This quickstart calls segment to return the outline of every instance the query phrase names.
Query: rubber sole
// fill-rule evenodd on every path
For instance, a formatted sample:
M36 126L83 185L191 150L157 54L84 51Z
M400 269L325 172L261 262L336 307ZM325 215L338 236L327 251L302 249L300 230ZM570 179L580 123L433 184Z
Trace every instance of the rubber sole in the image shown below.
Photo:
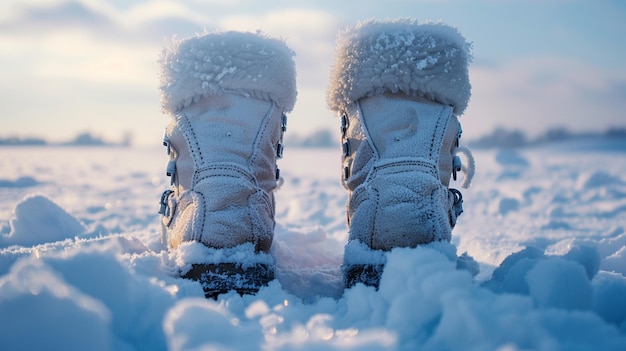
M371 286L378 288L380 281L381 276L385 265L344 265L342 268L344 275L344 283L346 288L350 288L356 284L361 283L367 286Z
M181 277L197 281L201 284L205 294L205 297L215 299L221 294L227 293L231 291L235 291L241 295L246 294L256 294L263 286L267 286L269 282L275 279L275 270L273 265L259 264L244 268L240 264L234 263L222 263L218 264L193 264L191 269Z

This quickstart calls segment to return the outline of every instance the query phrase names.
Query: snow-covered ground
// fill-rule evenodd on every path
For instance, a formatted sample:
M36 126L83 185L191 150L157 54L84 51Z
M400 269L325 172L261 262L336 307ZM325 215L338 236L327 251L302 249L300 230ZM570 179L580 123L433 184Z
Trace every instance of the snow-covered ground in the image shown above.
M452 243L391 251L379 290L358 285L344 292L339 271L347 236L344 205L347 195L339 183L340 150L288 148L279 164L286 182L277 195L277 228L272 254L278 265L277 279L255 296L223 295L216 301L204 299L199 284L176 277L176 266L183 259L162 245L157 213L160 193L167 188L165 150L132 148L3 148L0 153L0 349L119 350L202 349L228 350L325 349L476 350L626 350L626 142L615 150L573 151L568 147L522 150L474 151L478 169L471 189L463 191L465 210L454 231ZM457 257L465 252L480 264L480 272L473 276L468 269L457 268Z

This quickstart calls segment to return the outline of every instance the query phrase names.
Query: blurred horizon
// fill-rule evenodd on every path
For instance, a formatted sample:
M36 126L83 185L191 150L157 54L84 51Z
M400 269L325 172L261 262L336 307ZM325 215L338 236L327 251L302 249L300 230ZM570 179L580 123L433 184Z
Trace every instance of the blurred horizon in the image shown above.
M123 136L131 136L134 145L159 145L167 119L160 109L158 60L162 47L173 38L183 38L207 31L222 30L262 31L268 35L283 38L296 54L298 98L294 111L289 114L289 133L309 136L320 130L337 131L338 118L326 108L325 93L337 32L362 20L411 17L421 21L442 21L457 28L473 45L474 60L470 67L472 97L466 113L460 118L466 140L476 140L498 129L519 130L532 140L553 129L564 128L573 133L598 132L626 127L626 46L620 44L626 34L626 3L618 0L595 1L589 0L504 1L480 0L469 2L461 0L391 0L383 2L274 0L260 3L249 0L181 0L8 0L0 3L0 64L2 95L0 99L1 138L41 138L54 143L66 142L82 133L107 141L122 142Z
M473 148L483 149L504 148L517 148L540 145L545 145L563 142L582 142L594 149L598 149L598 144L608 140L618 141L617 146L624 148L620 151L626 152L626 127L609 127L604 130L576 132L571 131L564 126L550 128L535 136L529 136L523 130L505 128L498 125L490 132L472 139L464 139L461 145L467 145ZM66 146L89 147L105 146L126 147L161 147L161 142L156 142L150 145L134 143L134 135L130 132L126 132L113 139L104 138L96 133L84 131L67 140L50 140L43 137L23 137L13 136L5 137L0 135L0 147L7 146ZM292 133L285 135L284 146L289 147L322 148L335 147L339 149L341 145L339 134L324 127L304 134ZM611 145L613 150L615 145Z

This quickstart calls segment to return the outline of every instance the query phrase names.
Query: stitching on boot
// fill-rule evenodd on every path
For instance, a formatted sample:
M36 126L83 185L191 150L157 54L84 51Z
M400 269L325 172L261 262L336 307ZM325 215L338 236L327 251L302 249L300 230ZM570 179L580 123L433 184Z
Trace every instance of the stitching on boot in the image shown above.
M270 121L270 118L273 113L275 109L276 104L271 100L271 105L269 109L265 115L261 124L259 131L256 136L254 143L252 155L248 161L248 167L255 168L252 166L256 160L258 153L259 145L260 141L264 139L267 128L268 130L268 125Z
M405 160L391 159L391 162L387 162L382 164L374 165L372 168L372 177L377 176L379 172L389 169L395 168L399 166L417 166L425 168L423 169L402 169L385 174L407 173L416 172L425 173L430 175L439 180L437 167L433 163L429 161L416 158L417 159Z
M373 152L373 156L375 160L375 161L379 159L379 154L378 150L374 144L369 132L368 126L365 122L365 117L363 111L361 107L360 101L357 101L356 111L357 113L357 117L359 121L358 125L359 124L363 126L362 130L365 135L365 138L370 148Z
M196 207L196 211L199 212L200 210L205 211L205 199L203 194L199 192L193 192L197 195L198 199ZM198 217L201 217L200 223L200 227L199 236L196 241L202 242L202 239L204 235L204 231L205 219L204 213L201 215L198 214Z
M374 195L374 199L375 203L374 212L372 216L372 223L371 232L369 240L369 245L372 249L374 245L374 236L379 234L377 231L376 219L379 211L379 195L378 191L374 188L370 188Z
M255 241L255 251L265 251L264 248L260 247L265 238L269 233L270 241L270 248L271 246L273 227L268 234L265 230L268 223L263 222L263 218L259 218L259 210L266 210L270 215L271 222L275 224L274 218L275 214L272 207L272 203L267 193L264 190L260 189L258 191L248 196L248 210L251 226L251 232ZM258 208L262 205L262 209ZM253 205L249 204L253 203Z
M197 139L195 132L191 125L189 119L186 114L180 112L180 120L184 125L185 128L182 129L186 137L187 141L189 145L189 149L193 160L195 164L196 160L196 151L199 158L199 163L203 163L203 156L199 145ZM195 146L195 149L191 144L192 141ZM192 187L195 186L192 182Z
M443 117L443 113L446 109L442 107L437 117L437 121L435 127L431 140L430 151L429 158L432 159L434 150L435 144L436 139L443 139L443 133L440 133L441 125L442 122L444 118L441 117ZM440 145L437 149L437 154L439 153ZM446 119L446 123L447 125L447 121Z
M195 184L199 183L208 178L216 176L239 178L238 176L226 173L227 172L216 172L222 170L226 170L234 172L241 176L245 177L249 181L256 186L257 184L256 178L250 173L245 170L240 166L233 164L216 163L216 164L211 165L203 167L197 170L194 175L194 181ZM199 178L195 179L198 174Z
M438 236L439 232L437 229L433 220L431 220L427 222L429 222L430 228L429 232L432 236L428 239L429 242L435 240L436 236ZM437 217L434 211L434 206L432 205L430 206L429 206L427 211L429 219L436 219ZM437 204L436 200L437 200L435 196L436 190L430 193L430 203L433 204ZM436 179L439 180L439 178Z

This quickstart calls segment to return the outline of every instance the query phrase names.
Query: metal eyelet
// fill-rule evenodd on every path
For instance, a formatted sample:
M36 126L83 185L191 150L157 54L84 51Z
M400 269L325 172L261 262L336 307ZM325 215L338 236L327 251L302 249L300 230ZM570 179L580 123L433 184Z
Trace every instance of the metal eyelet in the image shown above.
M346 137L348 126L348 118L345 112L343 112L341 116L341 125L340 130L342 138L342 139Z
M171 144L168 136L165 134L163 138L163 147L164 145L167 149L167 155L169 156L171 152Z
M166 174L169 178L170 176L171 184L169 185L173 185L175 181L176 167L176 161L172 159L173 160L169 160L166 169Z
M162 194L159 202L160 206L158 213L166 217L170 217L170 209L168 203L169 196L175 191L171 190L165 190Z
M343 156L346 157L348 157L350 153L350 147L349 140L346 140L342 145L343 152Z
M281 129L283 133L285 133L287 129L287 116L286 114L282 114L282 118Z
M457 172L461 171L462 169L462 165L461 160L459 156L455 156L454 155L452 164L453 162L452 170L453 180L457 181Z
M277 158L281 158L283 157L284 147L281 142L278 142L276 148L276 154Z

